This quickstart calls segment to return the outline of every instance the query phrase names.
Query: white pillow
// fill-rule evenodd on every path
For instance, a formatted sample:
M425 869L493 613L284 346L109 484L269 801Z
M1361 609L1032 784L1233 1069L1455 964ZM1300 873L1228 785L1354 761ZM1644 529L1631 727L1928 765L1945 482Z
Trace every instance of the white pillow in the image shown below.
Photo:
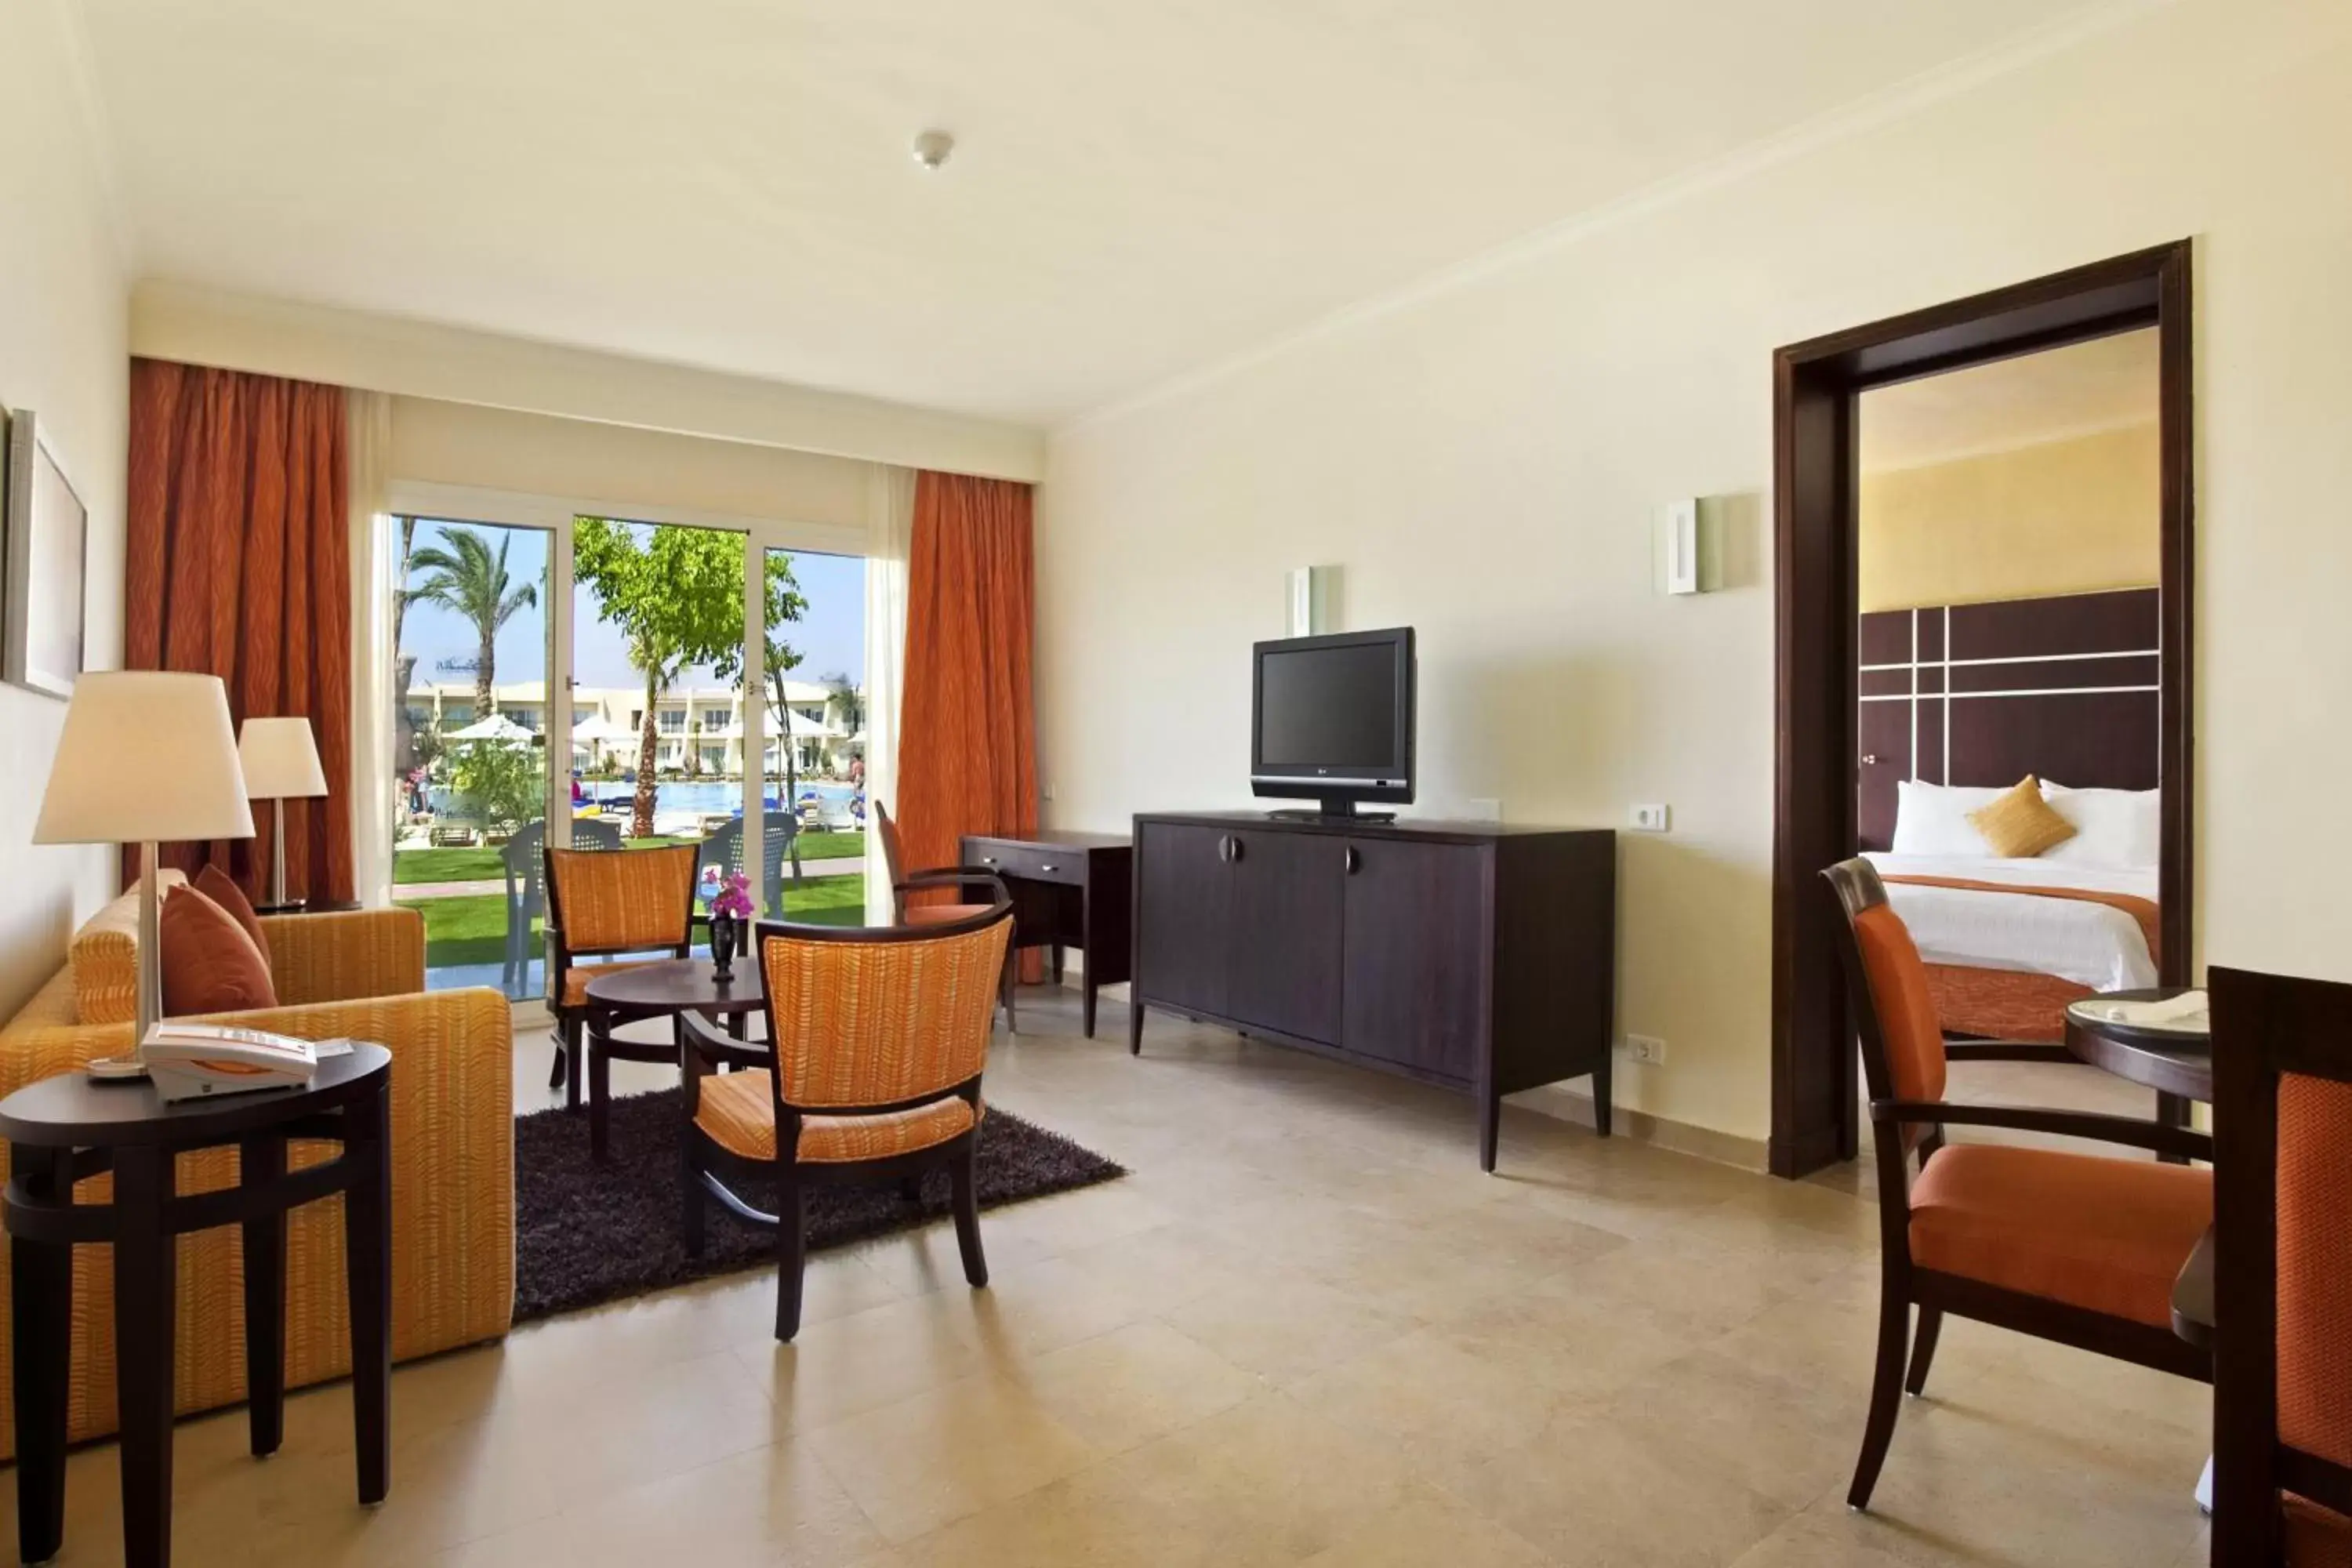
M2159 860L2160 826L2160 790L2066 789L2059 786L2045 786L2046 802L2077 829L2074 837L2045 851L2041 858L2055 863L2141 869L2155 869Z
M1990 858L1990 846L1967 816L2008 793L2008 787L1948 786L1911 780L1898 780L1897 817L1891 846L1893 854Z

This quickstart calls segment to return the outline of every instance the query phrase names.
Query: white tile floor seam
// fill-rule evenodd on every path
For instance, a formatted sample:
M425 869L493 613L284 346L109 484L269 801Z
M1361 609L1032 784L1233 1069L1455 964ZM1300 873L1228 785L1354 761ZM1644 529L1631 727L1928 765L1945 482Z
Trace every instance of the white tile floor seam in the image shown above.
M1497 1175L1479 1174L1465 1100L1155 1016L1140 1059L1129 1058L1113 1006L1100 1040L1076 1038L1076 998L1037 990L1023 995L1024 1035L993 1047L989 1098L1130 1166L1123 1181L983 1215L992 1287L968 1290L945 1225L816 1256L799 1342L772 1340L772 1275L759 1270L563 1317L395 1373L393 1497L372 1513L352 1504L348 1393L333 1386L291 1396L285 1451L264 1464L246 1457L241 1410L186 1421L176 1433L177 1560L184 1564L369 1563L788 1563L820 1568L1017 1564L2183 1564L2198 1560L2204 1535L2187 1492L2209 1440L2210 1394L2196 1385L1954 1320L1925 1400L1907 1400L1871 1516L1843 1508L1868 1387L1876 1296L1876 1207L1853 1172L1795 1186L1509 1110ZM66 1563L120 1561L112 1447L73 1457ZM547 1036L517 1036L517 1108L546 1106ZM1972 1085L1984 1098L2033 1098L2032 1076ZM666 1069L620 1065L624 1090L675 1081ZM2076 1077L2056 1097L2108 1092Z

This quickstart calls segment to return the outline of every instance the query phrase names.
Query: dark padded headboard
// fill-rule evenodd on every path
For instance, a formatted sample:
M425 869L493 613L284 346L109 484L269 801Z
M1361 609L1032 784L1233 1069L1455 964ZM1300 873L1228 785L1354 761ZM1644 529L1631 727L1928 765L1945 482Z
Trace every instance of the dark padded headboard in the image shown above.
M1900 779L1963 785L2008 785L2031 773L2069 786L2142 790L2158 786L2159 590L2144 589L1868 613L1859 616L1858 815L1861 848L1886 849L1892 842Z

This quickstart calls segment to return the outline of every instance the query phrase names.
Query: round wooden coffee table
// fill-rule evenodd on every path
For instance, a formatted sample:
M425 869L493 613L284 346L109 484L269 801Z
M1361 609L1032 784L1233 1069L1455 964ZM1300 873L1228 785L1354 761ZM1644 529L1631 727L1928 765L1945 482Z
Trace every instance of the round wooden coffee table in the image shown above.
M616 1038L613 1028L625 1023L692 1013L720 1022L738 1040L744 1037L746 1020L763 1008L764 997L759 977L747 957L738 957L730 980L719 981L708 958L668 959L615 968L593 977L586 985L586 1068L592 1152L598 1161L606 1156L609 1127L609 1061L615 1058L656 1064L679 1065L682 1042L675 1032L668 1045ZM726 1065L764 1067L770 1058L764 1047L746 1044Z
M2210 1031L2136 1026L2098 1017L2087 1010L2110 1003L2163 1001L2182 994L2187 987L2161 987L2096 994L2069 1005L2065 1015L2064 1043L2071 1052L2089 1064L2158 1091L2158 1121L2179 1128L2190 1125L2190 1101L2210 1102L2213 1091Z

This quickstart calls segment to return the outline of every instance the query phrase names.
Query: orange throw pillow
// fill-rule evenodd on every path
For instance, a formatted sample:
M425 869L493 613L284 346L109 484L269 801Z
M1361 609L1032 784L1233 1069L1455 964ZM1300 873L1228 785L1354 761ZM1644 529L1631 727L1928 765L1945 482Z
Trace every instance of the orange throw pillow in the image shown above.
M216 865L208 863L190 885L235 918L267 959L268 944L253 906L239 886Z
M160 917L163 1004L165 1016L175 1016L272 1008L278 1005L267 960L232 914L192 887L182 886L165 900Z
M1984 807L1968 814L1968 820L1979 831L1993 855L2002 858L2033 858L2075 836L2076 828L2042 799L2037 778L2030 773L2021 783Z

